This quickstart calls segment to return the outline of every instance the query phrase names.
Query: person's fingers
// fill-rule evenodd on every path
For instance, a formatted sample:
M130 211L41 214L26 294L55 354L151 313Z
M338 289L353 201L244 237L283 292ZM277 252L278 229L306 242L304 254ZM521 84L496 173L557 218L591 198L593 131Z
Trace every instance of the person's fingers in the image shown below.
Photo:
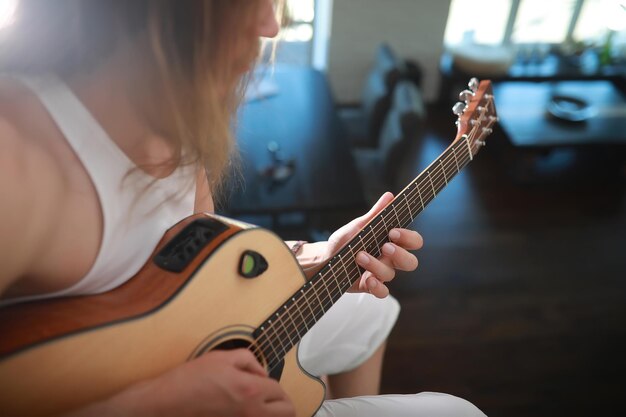
M392 266L387 264L380 259L378 259L367 253L362 251L357 254L356 260L359 266L370 272L382 281L386 282L392 280L395 276L395 270Z
M263 395L263 399L265 403L268 403L284 401L289 401L288 397L283 389L276 380L272 379L268 377L257 377L255 374L254 378L259 378L258 383Z
M384 298L389 295L389 291L387 287L381 282L377 278L377 277L373 275L366 279L366 284L368 292L378 298Z
M264 411L266 416L271 417L291 417L296 415L294 405L289 401L274 401L276 402L269 403L264 406Z
M250 373L258 375L265 378L268 374L264 367L259 363L257 359L251 351L247 349L241 348L243 349L236 349L228 351L222 351L227 354L232 362L237 368Z
M424 243L422 236L418 233L414 231L400 228L395 228L397 229L392 229L389 233L389 237L392 242L401 247L408 250L417 250L422 248Z
M383 256L380 261L387 265L391 265L395 269L405 271L412 271L416 269L418 265L418 261L415 255L403 248L392 243L387 243L383 244L382 250Z
M244 371L241 371L234 380L231 391L235 404L238 404L245 415L266 416L282 415L287 416L292 416L295 414L291 411L293 407L286 393L276 380ZM248 412L252 412L255 414L247 414L244 410Z

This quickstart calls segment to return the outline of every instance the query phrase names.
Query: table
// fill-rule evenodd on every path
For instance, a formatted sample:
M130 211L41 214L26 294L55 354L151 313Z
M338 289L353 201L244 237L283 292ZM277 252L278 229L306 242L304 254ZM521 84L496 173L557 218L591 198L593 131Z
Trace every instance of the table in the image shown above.
M326 76L321 72L308 67L285 66L277 65L260 74L270 86L267 96L246 102L240 110L236 134L241 153L244 187L232 196L226 210L229 215L236 216L244 214L269 214L275 217L290 212L301 212L307 215L327 210L351 209L363 206L365 200L358 173L342 126L337 114L334 99Z
M576 147L593 145L622 146L626 145L626 100L623 93L609 80L586 80L580 81L533 82L503 82L494 84L494 94L497 112L500 119L500 125L516 148L541 148ZM586 100L593 107L595 115L584 122L568 122L554 118L546 110L553 94L566 95Z
M511 145L509 151L502 154L507 160L508 170L516 181L523 183L569 182L575 184L585 181L620 181L626 173L626 101L624 95L611 80L585 80L579 81L526 82L511 81L494 83L494 94L497 112L500 119L499 125ZM547 106L554 95L565 95L584 100L591 105L595 115L582 122L570 122L558 119L548 113Z

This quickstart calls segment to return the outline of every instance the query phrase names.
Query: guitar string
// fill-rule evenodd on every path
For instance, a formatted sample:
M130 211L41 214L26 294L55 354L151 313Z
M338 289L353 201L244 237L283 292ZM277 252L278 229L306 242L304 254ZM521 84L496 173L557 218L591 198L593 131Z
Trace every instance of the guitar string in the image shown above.
M330 298L326 298L323 294L322 296L325 301L330 301L330 308L336 300L335 300L328 289L328 285L327 281L322 279L318 280L315 280L309 288L314 292L314 294L318 301L322 313L326 313L324 308L325 302L322 302L320 298L320 293L325 291L320 291L320 287L315 287L316 284L321 281L322 284L324 284L324 288L328 294ZM435 178L437 182L437 187L440 192L443 187L443 183L441 182L441 178L443 178L445 183L447 184L448 179L445 171L445 167L448 163L443 164L444 158L440 158L440 165L442 169L443 176L436 176ZM296 325L291 315L291 311L289 311L293 305L287 307L285 312L289 314L289 322L295 331L298 337L302 337L300 333L302 329ZM307 322L311 318L316 318L316 315L311 308L309 303L307 303L310 310L312 314L305 318L302 313L298 305L295 306L298 311L299 309L300 319L304 318L302 322L305 326L308 332ZM346 270L348 276L350 276L354 273L360 273L359 268L355 263L351 261L349 266L351 271L349 272ZM288 337L291 344L294 345L293 340L292 342L291 337L294 333L289 331L283 320L281 320L281 325L285 333ZM334 294L340 296L346 288L341 288L346 285L352 285L351 280L346 282L344 281L343 285L339 285L339 282L337 282L339 291L339 294ZM374 239L376 242L379 237L375 236L378 235L378 231L374 228L370 228L370 232L374 235ZM457 159L454 163L458 166L458 158L456 158L456 152L454 148L452 151L452 157ZM473 154L477 153L478 146L476 146L475 140L472 146L473 150ZM473 140L477 130L473 130L468 137L469 140L472 136L472 140ZM282 332L279 334L273 326L271 330L274 330L274 336L283 336ZM432 179L433 175L428 175L430 176L429 180L434 191L434 182ZM408 219L412 221L415 218L408 209L409 215ZM437 193L433 192L433 194L428 201L429 204L435 197ZM468 163L467 156L462 163L464 167ZM394 214L398 220L397 213L396 207L393 207ZM281 344L281 348L286 354L287 349ZM263 349L267 347L266 344L262 344L259 348ZM449 178L451 178L459 172L459 169L457 169L455 173ZM406 214L404 211L403 216L403 220L406 221ZM269 333L266 333L268 338L268 342L271 343L271 339L269 339ZM424 180L418 184L423 185L426 180ZM383 229L383 236L385 236L387 232ZM479 118L479 120L484 116L484 112ZM449 159L450 155L448 154L445 159ZM351 247L350 249L351 254L354 255ZM262 338L260 337L256 340L258 341ZM280 337L279 337L279 340L285 339ZM345 269L345 265L341 265ZM317 310L318 315L320 310ZM488 127L493 123L492 121ZM342 263L346 261L341 260ZM334 277L336 281L336 276L334 276ZM305 297L308 294L304 294ZM407 207L409 206L407 202ZM361 238L363 236L358 236ZM472 159L470 156L470 160ZM484 135L484 129L483 132Z
M264 352L268 344L271 344L272 340L267 332L270 328L273 330L274 336L279 340L284 340L284 334L288 337L291 346L295 345L291 339L291 335L297 335L298 339L301 337L302 326L298 327L292 317L291 314L292 307L295 307L299 314L303 324L308 331L309 327L307 323L311 318L315 319L317 314L326 312L328 310L324 308L325 302L330 301L329 309L334 304L336 295L341 296L345 290L344 286L348 285L348 286L352 285L351 279L347 281L344 280L343 284L339 284L333 271L329 272L333 272L333 276L337 284L336 288L332 288L334 293L337 288L340 291L333 295L329 290L327 281L323 275L318 279L314 281L310 281L311 285L308 287L307 292L312 291L317 299L319 307L315 313L308 302L307 302L311 315L304 317L299 305L293 304L287 306L284 313L289 314L289 320L286 325L284 321L278 318L272 322L280 321L280 324L283 330L277 329L276 330L269 320L268 322L268 326L263 329L263 334L256 339L258 343L265 334L268 343L254 344L250 346L257 350L260 349ZM420 193L419 187L424 185L427 181L431 183L433 190L432 196L428 197L428 202L424 204L424 206L432 201L437 196L437 192L434 190L436 181L437 185L436 187L439 192L443 189L444 183L447 184L449 180L446 173L447 169L456 165L457 169L449 178L452 179L459 171L458 158L456 152L455 146L464 149L466 148L464 146L456 144L447 149L448 155L439 159L440 162L439 167L435 166L431 169L434 171L438 169L441 171L441 176L438 171L433 180L433 176L430 171L426 171L428 179L425 178L418 183L407 187L414 187L416 190L410 190L402 195L407 199L409 194L414 194L410 197L416 201L415 196L415 192ZM463 167L470 161L477 152L478 146L475 140L474 140L480 126L478 123L470 132L465 140L472 140L472 145L470 146L472 154L466 153L462 162ZM376 227L372 227L370 223L370 230L364 234L373 234L373 239L368 239L368 242L364 246L366 249L368 244L379 242L388 232L384 226L384 220L382 214L384 214L384 210L378 218L383 220L383 229L376 230ZM397 207L392 203L387 207L392 207L391 210L401 226L403 221L409 223L415 218L409 208L408 211L408 218L406 211L400 211L400 215L402 216L402 221L399 220ZM360 269L355 262L349 261L350 272L345 268L345 264L343 266L346 271L349 278L354 274L361 273ZM484 110L489 107L490 102L489 102L477 120L480 122L485 115ZM281 348L284 352L283 355L288 351L281 343ZM323 292L321 287L315 285L319 283L324 284ZM353 249L350 246L349 251L351 255L354 255ZM288 330L288 327L292 327L295 332ZM492 120L486 128L490 127L493 122ZM407 208L411 206L405 201ZM422 202L423 202L423 196L419 195ZM339 262L345 262L341 257ZM274 360L279 359L279 355L274 355L277 356ZM454 164L450 163L453 158L454 160ZM418 176L413 182L417 181L419 178ZM328 294L327 298L324 294L324 292ZM303 294L304 297L311 294ZM382 235L380 235L379 231L382 231ZM381 221L377 222L380 226ZM483 129L483 135L486 130ZM362 235L358 235L362 239ZM304 293L304 289L300 289ZM272 349L276 353L276 349ZM363 229L364 231L367 227Z
M328 289L328 282L322 279L318 279L320 280L315 280L309 288L312 290L319 303L320 309L324 314L326 310L324 308L325 303L321 301L320 296L320 288L315 286L319 281L324 285L325 289L329 296L329 299L322 295L325 301L330 301L330 308L333 304L336 301ZM449 164L443 164L444 158L440 158L440 165L442 168L443 176L436 176L437 186L440 192L443 187L443 183L441 182L441 178L443 177L445 183L447 184L448 180L445 170L445 166ZM301 337L300 332L302 329L296 325L293 319L289 310L293 305L286 308L286 312L290 315L290 320L287 324L291 323L291 327L293 327L298 337ZM350 266L351 271L349 272L346 270L348 276L351 276L352 273L360 273L359 268L355 263L351 261L349 266ZM289 331L283 320L281 320L281 325L288 337L292 346L295 344L291 340L291 335L295 333ZM312 314L304 319L302 323L303 323L308 331L307 321L311 318L316 318L316 315L311 308L308 302L308 307ZM334 294L340 296L345 289L340 287L347 285L352 285L351 280L346 282L341 285L337 281L339 292L339 294ZM437 193L434 190L434 183L432 179L433 175L428 175L430 176L429 180L433 189L433 194L428 201L428 203L435 198ZM370 232L373 232L375 241L378 241L376 235L378 235L378 231L375 230L375 228L370 228ZM472 136L472 140L473 140L477 130L472 130L468 136L468 140ZM474 141L472 146L473 150L473 154L477 153L476 148L477 150L478 146L476 146L476 141ZM457 159L455 162L458 168L458 158L456 158L456 152L454 148L452 151L452 156ZM412 214L409 208L409 217L408 217L411 221L415 218ZM394 214L398 220L397 213L396 207L393 207ZM274 330L274 334L275 336L279 335L277 331L272 326L272 330ZM281 343L281 347L286 354L287 349ZM464 167L468 162L466 158L462 163ZM457 169L456 171L450 178L457 174L461 170ZM303 318L302 311L299 311L300 318ZM403 213L403 220L406 221L405 213ZM387 232L383 229L383 236L385 236ZM479 121L484 116L484 112L479 118ZM423 185L426 180L424 180L419 184ZM261 345L260 348L262 349L267 346ZM450 155L447 155L445 159L449 159ZM351 254L354 255L351 247L350 249ZM300 310L299 306L296 306L296 309ZM487 126L490 127L493 121ZM271 343L271 338L267 341ZM470 157L470 161L472 159L473 155ZM335 280L337 279L333 272ZM345 265L341 265L345 269ZM409 207L408 202L406 207ZM320 310L317 310L318 315ZM341 260L342 263L346 261ZM261 339L260 336L257 341ZM268 335L269 338L269 333L265 333ZM485 131L483 130L483 136ZM305 297L308 294L304 294ZM280 341L283 338L279 338ZM358 236L361 238L363 236ZM324 278L323 276L320 278ZM322 293L325 291L321 291ZM282 336L282 332L280 335Z

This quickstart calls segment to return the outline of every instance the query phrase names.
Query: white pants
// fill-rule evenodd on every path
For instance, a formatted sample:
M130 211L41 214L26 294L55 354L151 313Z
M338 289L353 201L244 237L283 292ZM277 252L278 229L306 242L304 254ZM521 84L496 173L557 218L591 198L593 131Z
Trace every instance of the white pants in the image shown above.
M426 417L485 417L484 413L468 401L451 395L431 392L423 392L418 394L366 396L351 398L325 401L314 417Z
M382 300L365 293L358 294L346 293L302 339L298 353L300 364L310 373L317 376L345 372L356 368L368 359L386 339L396 321L400 308L397 300L390 296ZM389 395L369 396L325 401L315 417L366 417L370 416L417 417L423 416L428 417L484 417L483 413L468 401L446 394L425 392L420 394L406 395Z

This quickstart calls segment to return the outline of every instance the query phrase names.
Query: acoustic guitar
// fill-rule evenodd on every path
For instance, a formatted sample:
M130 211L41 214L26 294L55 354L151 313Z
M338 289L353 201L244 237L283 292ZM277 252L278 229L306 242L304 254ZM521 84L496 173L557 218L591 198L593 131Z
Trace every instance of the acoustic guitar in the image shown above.
M458 116L456 137L449 147L402 191L308 281L292 253L278 236L266 230L212 214L197 214L182 221L167 232L150 259L139 273L122 286L103 294L31 302L9 306L0 310L0 416L41 416L61 413L110 396L136 382L159 375L176 366L214 349L249 348L274 379L279 381L296 406L298 416L313 416L325 397L324 384L300 367L297 358L298 343L307 332L364 272L355 262L355 255L362 249L377 257L390 229L409 226L416 217L479 151L497 119L490 82L473 79L453 109Z

